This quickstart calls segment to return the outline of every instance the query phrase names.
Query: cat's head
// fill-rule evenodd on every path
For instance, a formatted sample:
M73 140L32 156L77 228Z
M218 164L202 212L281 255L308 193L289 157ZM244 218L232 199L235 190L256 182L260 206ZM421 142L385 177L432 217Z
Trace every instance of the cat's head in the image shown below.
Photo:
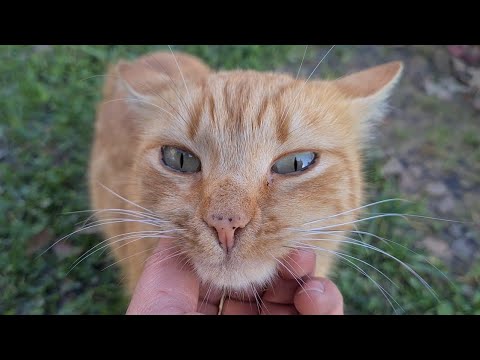
M350 225L340 225L354 220L354 211L337 218L332 216L359 207L362 201L362 176L361 149L369 137L371 125L382 115L387 97L400 76L402 64L397 61L330 81L305 81L281 74L246 71L189 73L188 65L183 65L184 77L173 78L143 68L143 78L137 75L134 81L124 80L125 90L129 97L132 112L143 125L144 130L135 160L134 179L138 203L168 222L170 228L181 229L175 238L202 280L218 286L237 290L263 284L274 276L282 258L288 254L305 235L297 230L326 225L331 230L348 230ZM336 243L324 243L325 249L336 249ZM120 74L133 70L124 64ZM304 225L319 219L324 219L314 224Z

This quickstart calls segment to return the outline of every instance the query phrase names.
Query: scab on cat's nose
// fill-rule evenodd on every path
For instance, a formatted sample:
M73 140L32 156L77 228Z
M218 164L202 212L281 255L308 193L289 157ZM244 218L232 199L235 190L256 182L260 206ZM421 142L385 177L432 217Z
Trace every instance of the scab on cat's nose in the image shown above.
M216 229L220 246L228 253L232 249L234 245L234 234L236 229L245 227L249 222L250 218L240 215L232 215L228 216L224 215L213 214L208 216L206 221L209 226Z

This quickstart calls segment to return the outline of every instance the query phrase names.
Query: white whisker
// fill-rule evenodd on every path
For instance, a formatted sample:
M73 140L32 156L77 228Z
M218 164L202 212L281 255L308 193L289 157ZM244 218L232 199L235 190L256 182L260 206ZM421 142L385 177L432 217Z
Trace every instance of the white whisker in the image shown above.
M155 216L156 214L152 211L145 208L137 204L132 201L125 198L118 194L114 191L101 183L98 180L97 182L98 184L111 193L119 198L132 205L146 211L146 212L151 214Z
M155 222L154 220L145 219L119 218L106 218L108 219L104 219L96 220L79 229L80 230L85 230L90 228L95 227L106 225L113 223L119 223L123 222L127 223L132 222L136 223L140 223L153 226L153 227L162 228L165 224Z
M100 218L99 215L106 212L108 213L112 213L115 215L124 215L133 217L138 219L142 219L147 221L151 221L155 223L156 224L160 225L163 223L169 223L169 222L153 216L147 214L139 213L137 214L131 213L127 211L112 211L109 209L105 210L101 210L91 215L83 222L82 227L84 227L88 225L91 225L97 221L102 221L105 219ZM98 219L94 221L90 221L95 217ZM130 219L132 218L128 218L126 219Z
M67 275L77 266L89 257L96 253L97 252L109 246L114 243L121 241L125 241L125 239L119 239L121 240L116 240L115 242L104 245L101 247L92 252L90 252L87 256L83 256L86 254L80 255L84 258L80 259L77 259L69 270L66 275ZM146 236L141 236L122 245L123 246L130 244L134 242L148 238L170 238L172 237L167 237L160 235L144 235Z
M288 254L285 256L289 259L303 271L305 270L297 263L299 262L297 262ZM300 281L304 284L305 284L305 280L303 278L299 278L299 282Z
M186 257L183 262L182 267L181 265L180 271L183 271L184 267L188 264L190 260Z
M88 212L93 213L84 221L84 225L93 217L105 212L111 212L117 214L129 215L140 218L147 218L158 221L159 222L168 222L166 221L161 219L156 216L153 216L147 213L124 209L112 208L110 209L87 210L76 211L63 213L62 212L63 215L70 214L83 213Z
M400 217L407 221L409 220L402 215L404 214L392 213L384 213L384 214L372 216L365 218L360 219L342 223L338 224L335 224L322 227L313 229L309 229L311 230L315 230L319 231L347 225L351 225L357 223L369 220L373 220L378 218L391 217ZM308 230L303 230L299 229L289 228L290 230L294 230L302 232L306 231L310 231Z
M278 259L270 253L269 254L270 256L284 268L289 272L293 279L295 279L298 284L304 292L305 292L312 302L314 302L313 301L306 290L303 285L290 269L280 260Z
M333 215L329 216L316 220L312 221L302 224L302 226L304 226L323 221L327 219L330 219L356 211L373 206L380 204L395 201L411 202L407 200L399 198L390 198L392 199L387 199L368 204L352 209Z
M357 234L361 237L361 234L370 236L386 243L387 245L391 246L394 244L420 257L424 261L434 268L436 270L455 288L458 288L449 277L436 266L432 263L423 255L417 252L398 242L388 239L379 236L369 232L357 230L350 230L351 233ZM315 232L311 234L326 234L348 239L352 239L344 235L337 235L333 233L345 233L341 230L329 230L326 232ZM362 242L366 243L367 242L362 239Z
M403 308L401 306L386 289L377 282L370 276L359 266L350 260L346 258L342 255L334 251L319 247L317 250L320 251L329 253L342 259L350 264L362 274L375 284L374 285L379 289L379 290L386 299L394 311L395 312L397 311L390 299L394 301L400 308L403 312Z
M359 240L348 238L350 240L320 239L320 241L340 242L345 243L353 244L359 246L363 246L378 252L396 261L400 264L416 277L420 282L423 285L427 288L437 301L439 301L438 297L436 293L430 285L414 270L407 264L396 257L372 245L360 242ZM311 238L312 239L300 239L303 241L315 241L319 239Z
M178 110L167 100L163 97L161 95L158 91L155 91L153 87L147 82L134 81L134 82L130 81L131 83L143 86L143 85L147 86L154 95L159 97L169 105L173 110L177 112L179 116L183 119L184 123L186 121ZM107 75L103 74L105 75L95 75L81 79L79 80L81 81L88 80L97 77L109 77L118 79L123 80L121 76L115 75ZM111 101L128 100L126 101L141 101L140 99L124 98L120 99L115 99L108 101L103 102L107 103ZM159 107L155 104L153 104L149 102L143 101L144 102L148 104L157 107ZM154 70L152 66L147 62L146 64L151 67L153 71ZM165 72L166 75L170 77L171 81L172 80L170 76ZM173 118L173 114L169 114L172 115ZM166 111L165 109L162 110Z
M440 218L426 216L413 214L405 214L401 213L403 214L397 214L407 218L409 217L414 218L426 219L429 220L442 221L446 222L462 224L477 225L479 225L473 222L455 220ZM389 213L371 213L371 215L386 215Z
M95 221L95 223L89 225L78 229L73 232L65 237L65 238L80 232L94 228L112 224L123 223L129 223L131 222L136 223L140 223L152 226L154 227L163 228L161 225L156 224L153 222L147 220L137 219L115 218L110 218L112 219L108 219L99 221ZM59 241L63 239L63 238L59 240Z
M120 220L120 219L117 221L110 221L103 223L92 225L75 230L69 234L61 238L56 241L50 246L36 257L37 260L40 257L48 251L53 247L63 240L65 240L76 234L86 230L100 226L111 224L126 222L134 222L147 224L152 226L161 227L153 223L142 220L136 219L129 219L125 220L125 219Z
M313 75L322 62L324 61L329 54L335 47L337 45L332 45L330 48L322 58L316 66L312 71L309 76L306 80L305 84L303 86L307 85L306 84Z
M205 307L208 303L208 298L210 294L213 284L211 283L210 282L206 293L201 303L197 308L199 311L203 307L205 303Z
M263 307L265 311L266 315L267 313L268 315L269 311L261 296L261 295L255 288L254 286L253 288L255 293L259 300L261 307ZM261 312L260 313L261 315Z
M119 99L114 99L108 100L103 102L103 104L107 104L112 102L123 101L129 102L131 101L138 102L140 103L149 105L154 107L168 114L173 118L175 118L175 116L170 112L162 107L152 103L145 100L132 98L117 98Z
M297 74L295 80L297 80L299 76L303 63L305 58L308 47L308 45L306 45L303 56L301 62L300 66L297 72Z
M399 286L384 273L380 270L374 266L367 262L351 255L340 252L337 252L337 253L347 257L352 258L372 268L383 276L391 283L396 287L399 288ZM313 250L318 248L321 249L325 249L314 245L306 244L300 241L296 241L292 243L299 245L306 246L310 249L314 249ZM349 242L337 240L323 239L317 239L320 241L331 241L336 242L347 243ZM361 244L356 244L359 245Z
M172 254L162 259L158 262L156 263L157 265L167 260L177 257L186 253L185 251L179 250ZM161 253L165 251L169 249L166 249L165 249L160 252ZM148 259L148 257L143 263L145 264ZM170 249L172 248L168 248Z
M287 110L296 100L306 85L317 69L320 65L333 49L335 46L334 44L326 53L313 70L300 89L298 90L296 95L292 101L287 104L282 113L282 114L279 119L283 121L283 119L285 115Z
M150 235L157 236L160 238L172 238L164 235L163 234L175 231L173 230L167 230L165 231L142 231L132 232L116 235L109 238L100 242L88 250L77 259L73 264L74 264L79 260L92 251L96 249L101 246L100 250L116 243L134 238L140 235ZM119 237L121 238L111 242L111 240ZM129 243L127 243L118 247L120 248ZM101 245L107 243L104 247Z
M255 288L251 283L250 287L252 290L254 296L255 302L256 300L257 309L259 316L261 313L261 305L260 305L258 300L257 297L257 293Z
M168 45L169 48L172 55L173 55L175 63L176 63L178 69L183 81L189 98L191 99L191 96L188 88L182 71L179 65L176 57L170 45Z
M156 247L156 245L128 256L116 261L109 265L100 270L103 271L123 261L146 252L154 250ZM165 250L168 250L174 248L175 246L172 247Z
M188 107L183 97L180 96L178 87L177 86L175 82L170 75L166 70L159 60L154 57L153 59L162 69L164 74L168 77L170 81L169 85L170 89L172 89L180 102L184 108L187 112L188 114L189 110ZM147 62L148 65L153 69L152 65L151 65ZM173 84L173 88L172 86L171 84Z

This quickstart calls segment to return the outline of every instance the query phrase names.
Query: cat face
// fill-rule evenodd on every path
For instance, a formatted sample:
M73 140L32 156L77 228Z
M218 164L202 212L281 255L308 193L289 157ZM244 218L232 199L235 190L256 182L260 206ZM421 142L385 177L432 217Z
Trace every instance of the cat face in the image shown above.
M125 82L133 113L137 116L143 128L132 174L140 205L151 210L168 223L167 228L176 229L176 241L202 280L221 288L244 290L253 285L263 285L275 275L283 257L287 256L297 242L305 238L305 234L299 231L319 224L306 224L321 219L321 225L339 231L348 230L350 225L341 225L354 220L354 212L342 216L341 221L331 216L359 207L362 200L362 177L361 152L371 122L381 114L382 104L401 71L401 63L391 63L334 81L303 81L284 75L243 71L208 73L201 77L186 76L185 84L157 74L145 78L144 82ZM322 243L323 248L336 250L336 242Z

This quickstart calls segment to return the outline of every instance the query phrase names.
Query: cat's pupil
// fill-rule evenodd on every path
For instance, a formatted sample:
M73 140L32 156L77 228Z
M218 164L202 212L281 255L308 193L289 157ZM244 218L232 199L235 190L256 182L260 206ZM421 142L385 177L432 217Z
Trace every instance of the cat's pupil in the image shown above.
M297 170L297 159L295 156L294 161L294 168L296 172Z
M180 155L180 166L183 170L184 159L184 156L182 152Z

